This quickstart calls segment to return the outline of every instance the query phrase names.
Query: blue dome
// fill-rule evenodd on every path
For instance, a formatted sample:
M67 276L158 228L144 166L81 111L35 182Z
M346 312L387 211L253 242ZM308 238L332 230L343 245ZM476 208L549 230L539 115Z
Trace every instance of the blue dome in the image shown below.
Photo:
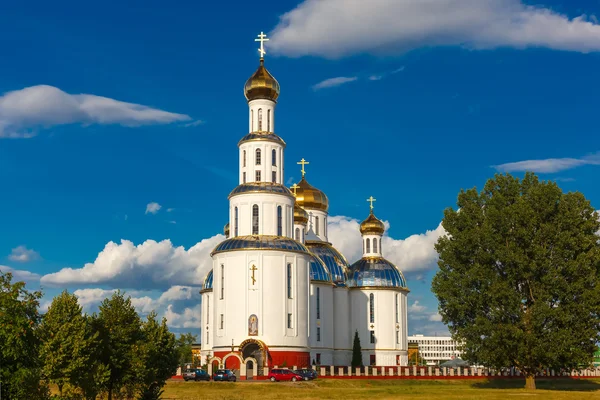
M323 261L331 276L331 280L337 284L346 282L346 274L349 269L349 265L344 256L340 253L330 244L326 242L311 241L307 241L306 244L311 253L317 256Z
M250 235L248 236L238 236L225 240L216 246L211 255L222 252L240 250L279 250L305 253L309 253L308 248L301 243L291 238L278 236L260 235Z
M403 275L394 264L383 258L379 257L372 257L368 258L363 258L354 263L350 268L347 284L348 287L377 287L400 288L406 289L406 282Z
M331 275L328 270L326 266L320 258L316 256L312 256L310 263L310 277L311 281L331 282Z
M212 290L213 288L213 270L211 269L207 275L202 286L202 287L201 291Z
M247 182L238 186L229 194L228 198L241 194L250 193L265 193L278 194L285 195L291 198L294 198L294 196L290 190L285 186L277 183L267 182Z
M251 132L245 136L238 142L238 146L246 142L251 141L268 141L278 143L285 147L286 145L285 141L282 138L275 134L270 132Z

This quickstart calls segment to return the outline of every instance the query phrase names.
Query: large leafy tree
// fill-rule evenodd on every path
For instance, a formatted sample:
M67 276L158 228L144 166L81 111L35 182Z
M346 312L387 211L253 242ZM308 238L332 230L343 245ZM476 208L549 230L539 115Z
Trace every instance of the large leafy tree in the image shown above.
M193 362L192 345L197 341L197 336L190 333L179 334L181 335L177 339L176 343L177 351L179 355L179 364L182 365Z
M496 368L516 367L526 375L526 388L535 389L535 373L545 368L570 369L589 366L600 337L600 247L596 233L600 228L597 213L581 193L564 193L554 182L542 182L533 174L529 173L521 180L509 175L497 175L488 181L480 194L474 189L460 192L457 203L459 210L446 209L442 224L448 235L440 238L436 246L439 256L439 270L433 280L432 289L439 301L440 313L455 339L463 342L466 360Z
M167 379L171 378L175 373L178 365L179 357L179 353L177 352L175 335L169 331L164 318L160 324L157 320L155 312L151 312L148 316L142 327L143 340L138 347L138 352L136 360L139 365L136 369L138 376L139 399L144 400L158 400L163 392L163 388Z
M138 349L137 348L143 336L141 329L141 321L129 297L126 298L122 292L118 291L101 303L96 323L99 331L102 343L101 352L101 359L108 372L105 388L108 395L108 400L112 400L115 393L120 393L122 388L131 396L136 383L136 372L133 366Z
M40 316L38 311L39 299L43 296L40 291L31 292L25 289L25 282L12 282L12 273L0 273L0 399L43 399L48 395L47 386L41 384L41 380L39 356L39 341L38 331Z

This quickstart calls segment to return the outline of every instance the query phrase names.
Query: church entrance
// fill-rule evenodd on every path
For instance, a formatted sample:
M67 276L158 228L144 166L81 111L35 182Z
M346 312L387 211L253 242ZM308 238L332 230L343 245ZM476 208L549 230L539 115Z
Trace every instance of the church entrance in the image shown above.
M257 369L256 376L263 376L263 367L265 366L266 356L266 351L262 342L252 339L248 339L241 344L240 349L243 359L251 358L256 360L256 365ZM252 374L253 361L249 360L247 363L247 367L246 369L248 375L248 373Z
M246 364L246 378L247 380L251 380L254 378L253 373L254 364L253 362L249 360Z

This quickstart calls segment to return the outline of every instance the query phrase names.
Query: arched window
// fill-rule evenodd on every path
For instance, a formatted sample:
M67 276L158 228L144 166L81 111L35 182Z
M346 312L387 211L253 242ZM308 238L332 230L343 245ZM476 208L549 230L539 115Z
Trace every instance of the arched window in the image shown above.
M318 286L316 289L316 318L319 319L320 319L320 289Z
M292 297L292 264L288 263L287 266L287 297L291 299ZM290 325L289 322L288 325Z
M324 217L324 236L327 236L327 226L328 228L327 221L327 217Z
M374 323L375 321L375 317L374 313L375 308L374 301L374 295L372 292L369 296L369 307L370 319L370 323Z
M370 249L370 240L368 237L366 240L366 253L370 253L371 252Z
M258 111L258 131L262 131L262 108L259 108Z
M271 111L269 108L267 111L267 132L271 132Z
M276 151L274 148L272 151L272 166L276 166L277 165L276 160Z
M377 253L377 240L375 237L373 240L373 252L376 253Z
M396 295L395 298L395 322L398 323L399 323L399 295Z
M243 167L246 167L246 150L243 150Z
M319 234L319 217L317 216L315 216L315 232L318 236Z
M255 131L254 122L254 114L252 109L251 112L251 131L253 132Z
M279 206L277 208L277 234L278 236L282 236L282 208L283 207Z
M224 276L224 264L221 264L220 268L221 270L221 283L220 288L221 292L220 293L220 299L224 299L224 287L225 283Z
M300 230L301 229L297 228L295 230L295 239L296 241L300 241L301 240L300 237Z
M254 235L258 235L259 233L259 209L258 205L254 204L252 210L252 234Z
M255 162L256 165L261 165L261 149L256 149Z
M234 212L234 237L237 237L238 235L238 207L235 207Z

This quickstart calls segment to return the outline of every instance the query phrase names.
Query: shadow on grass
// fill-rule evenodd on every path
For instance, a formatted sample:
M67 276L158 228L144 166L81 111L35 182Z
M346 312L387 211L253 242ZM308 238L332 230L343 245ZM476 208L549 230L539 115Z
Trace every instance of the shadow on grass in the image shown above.
M536 389L563 391L574 391L589 392L600 391L600 380L580 379L567 378L548 379L542 378L536 379ZM476 382L471 386L475 388L496 389L521 389L525 387L525 379L492 379L481 382Z

